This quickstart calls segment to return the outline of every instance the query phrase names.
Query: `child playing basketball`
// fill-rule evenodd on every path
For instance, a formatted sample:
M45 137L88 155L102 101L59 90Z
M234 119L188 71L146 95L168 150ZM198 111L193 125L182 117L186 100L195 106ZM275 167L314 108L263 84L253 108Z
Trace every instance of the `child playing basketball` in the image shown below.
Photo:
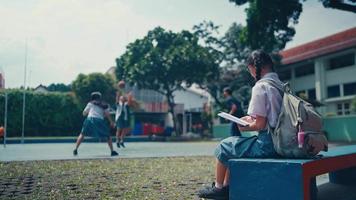
M127 100L125 96L120 96L118 100L117 98L115 118L115 124L117 129L116 134L117 140L117 147L120 148L120 144L123 147L125 147L124 142L124 138L126 134L130 131L130 113L128 104Z
M111 151L111 156L116 156L119 154L113 150L112 142L110 134L110 128L104 118L105 116L109 120L111 128L115 126L112 120L108 111L108 105L103 103L101 99L101 92L92 92L91 95L91 100L86 106L82 114L87 117L83 123L83 126L80 134L78 137L75 150L73 151L73 155L78 155L78 149L85 136L93 136L107 139L107 142Z

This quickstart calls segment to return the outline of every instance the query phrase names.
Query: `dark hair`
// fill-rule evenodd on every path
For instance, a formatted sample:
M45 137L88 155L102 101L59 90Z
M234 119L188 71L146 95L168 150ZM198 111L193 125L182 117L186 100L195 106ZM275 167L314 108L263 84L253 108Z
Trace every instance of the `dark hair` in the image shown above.
M262 68L263 67L267 66L271 68L272 72L273 70L273 63L272 59L269 54L266 53L262 50L254 50L247 59L246 62L247 66L253 65L256 69L256 79L257 81L260 80L261 76L261 72Z
M222 90L225 92L229 94L230 95L232 95L232 91L230 87L226 87Z
M102 103L101 96L102 96L100 92L92 92L91 95L91 101L93 104L98 106L102 108L102 109L106 109L108 108L108 104L107 104L103 102Z
M95 101L100 100L101 100L101 96L102 96L100 92L92 92L91 95L91 100L93 101L97 100Z

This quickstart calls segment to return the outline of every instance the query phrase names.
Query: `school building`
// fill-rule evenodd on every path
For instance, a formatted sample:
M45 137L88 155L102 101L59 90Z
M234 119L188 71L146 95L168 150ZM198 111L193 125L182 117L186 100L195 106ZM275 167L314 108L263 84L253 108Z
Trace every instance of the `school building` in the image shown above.
M282 65L275 68L281 80L285 82L289 82L292 91L299 96L305 97L311 101L321 103L321 106L317 108L323 117L323 130L325 130L330 141L356 142L356 114L352 109L352 102L356 97L356 27L313 41L288 49L281 51L282 61ZM228 136L228 126L223 124L214 126L214 136L220 137L224 137Z
M279 52L282 56L282 66L277 67L277 71L283 81L289 81L292 90L298 95L306 97L312 101L315 100L323 105L317 108L324 118L324 128L330 141L339 141L356 142L356 114L352 108L352 101L355 101L356 95L356 27L298 46Z
M292 90L299 96L303 95L309 99L318 101L325 105L320 107L320 111L323 116L341 116L354 114L351 108L351 102L356 96L356 66L355 62L356 58L356 27L351 29L323 38L286 50L280 52L282 59L282 66L277 67L277 71L283 81L289 81Z

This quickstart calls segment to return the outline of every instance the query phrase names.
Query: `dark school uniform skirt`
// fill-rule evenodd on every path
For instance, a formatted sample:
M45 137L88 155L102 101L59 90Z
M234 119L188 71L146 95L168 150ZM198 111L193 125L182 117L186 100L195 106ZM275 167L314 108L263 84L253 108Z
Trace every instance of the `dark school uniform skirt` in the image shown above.
M236 158L272 158L279 157L275 150L273 144L271 134L266 131L260 131L257 136L245 137L239 137L233 136L225 139L220 142L215 151L215 156L224 166L228 167L228 160Z
M129 128L129 120L125 120L122 116L122 118L119 118L115 123L115 124L118 129Z
M110 136L110 129L108 124L104 119L89 117L87 117L83 123L82 129L82 133L86 136L97 137L102 138L106 138Z

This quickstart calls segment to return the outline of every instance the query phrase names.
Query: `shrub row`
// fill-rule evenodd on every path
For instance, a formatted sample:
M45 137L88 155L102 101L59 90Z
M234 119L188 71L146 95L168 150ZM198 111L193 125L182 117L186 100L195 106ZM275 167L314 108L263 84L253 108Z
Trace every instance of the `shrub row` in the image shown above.
M82 108L72 93L37 93L29 91L26 91L25 128L24 130L25 136L72 136L77 135L80 130L82 123L84 119L82 115ZM7 132L8 137L17 137L21 136L22 132L23 91L17 90L7 90L8 96ZM4 90L0 94L0 125L3 126L4 120L4 109L5 105Z

